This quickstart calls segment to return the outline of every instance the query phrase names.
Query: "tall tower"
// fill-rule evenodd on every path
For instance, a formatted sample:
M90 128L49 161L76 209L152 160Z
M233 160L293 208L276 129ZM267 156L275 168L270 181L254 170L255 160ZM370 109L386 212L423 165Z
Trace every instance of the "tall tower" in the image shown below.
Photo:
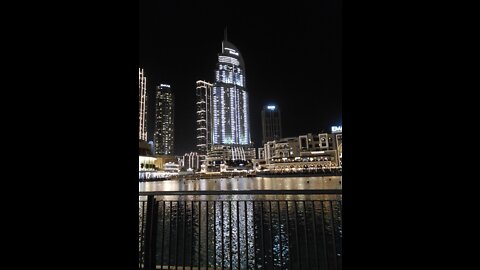
M174 148L174 96L171 90L170 85L165 84L161 84L157 86L156 97L156 116L155 121L156 125L155 130L155 153L159 155L172 155Z
M211 143L211 115L210 117L211 109L211 98L212 84L205 81L200 80L196 82L196 120L197 142L198 155L205 157L207 151L210 147Z
M146 78L143 69L139 68L139 140L147 141L147 105L146 84Z
M279 107L274 105L269 105L263 107L261 114L262 124L263 138L262 145L269 141L277 140L282 138L281 121L281 115Z
M238 49L231 43L226 40L222 41L222 51L218 55L218 61L215 71L215 81L212 91L212 144L217 145L240 146L247 146L251 145L250 136L248 93L246 87L245 69L243 59Z

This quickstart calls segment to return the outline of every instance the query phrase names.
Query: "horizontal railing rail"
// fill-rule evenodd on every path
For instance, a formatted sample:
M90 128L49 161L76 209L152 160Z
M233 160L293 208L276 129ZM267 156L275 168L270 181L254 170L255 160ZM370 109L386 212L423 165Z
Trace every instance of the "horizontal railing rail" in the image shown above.
M313 195L342 194L342 189L321 189L287 190L283 190L277 189L275 190L196 190L174 191L143 191L139 192L139 196L160 195L165 195L163 196L172 195L295 195Z

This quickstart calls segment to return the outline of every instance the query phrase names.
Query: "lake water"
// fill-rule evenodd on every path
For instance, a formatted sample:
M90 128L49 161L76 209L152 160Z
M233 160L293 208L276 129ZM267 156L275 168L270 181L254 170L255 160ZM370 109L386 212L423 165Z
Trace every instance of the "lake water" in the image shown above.
M157 267L169 267L183 269L183 266L206 269L275 269L342 269L342 209L341 195L199 195L195 196L155 196L158 203L157 213L156 258ZM341 176L334 177L256 178L210 179L200 180L149 182L139 183L139 191L241 190L342 189ZM145 204L141 198L139 210L139 223L144 222Z

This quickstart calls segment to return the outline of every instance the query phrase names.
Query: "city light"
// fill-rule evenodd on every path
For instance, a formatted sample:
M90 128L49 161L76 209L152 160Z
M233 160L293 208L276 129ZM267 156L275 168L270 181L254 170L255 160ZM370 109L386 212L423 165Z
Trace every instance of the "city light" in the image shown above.
M332 126L331 129L332 133L337 133L342 132L342 126Z
M270 110L275 110L276 106L268 106L266 107Z

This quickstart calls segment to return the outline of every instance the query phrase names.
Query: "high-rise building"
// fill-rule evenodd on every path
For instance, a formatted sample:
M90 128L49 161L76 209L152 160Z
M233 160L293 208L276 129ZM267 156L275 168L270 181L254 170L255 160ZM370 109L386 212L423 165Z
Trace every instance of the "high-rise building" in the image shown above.
M263 107L261 114L262 123L263 137L263 144L269 141L273 141L282 138L281 119L281 115L279 107L273 105L269 105Z
M139 140L147 141L147 105L146 84L146 78L143 69L139 68Z
M198 154L204 158L207 153L208 149L210 149L211 139L211 98L212 84L205 81L200 80L196 82L196 118L197 144Z
M255 150L251 141L250 132L249 107L248 96L246 85L245 67L243 58L239 50L230 42L228 42L226 36L222 42L222 49L218 56L218 62L214 73L215 77L209 99L207 93L207 100L211 101L207 107L207 116L211 119L206 121L207 125L206 132L206 144L207 156L201 166L201 171L220 171L228 167L249 168L251 160L255 158Z
M165 84L161 84L157 86L156 97L156 117L155 121L156 125L155 130L155 153L158 155L169 155L173 154L174 146L174 96L171 90L170 85Z
M215 82L212 89L212 143L218 145L247 146L251 144L250 137L250 131L248 97L248 93L246 87L246 81L244 63L243 59L238 49L231 43L226 40L222 41L222 51L218 55L218 61L215 72Z

